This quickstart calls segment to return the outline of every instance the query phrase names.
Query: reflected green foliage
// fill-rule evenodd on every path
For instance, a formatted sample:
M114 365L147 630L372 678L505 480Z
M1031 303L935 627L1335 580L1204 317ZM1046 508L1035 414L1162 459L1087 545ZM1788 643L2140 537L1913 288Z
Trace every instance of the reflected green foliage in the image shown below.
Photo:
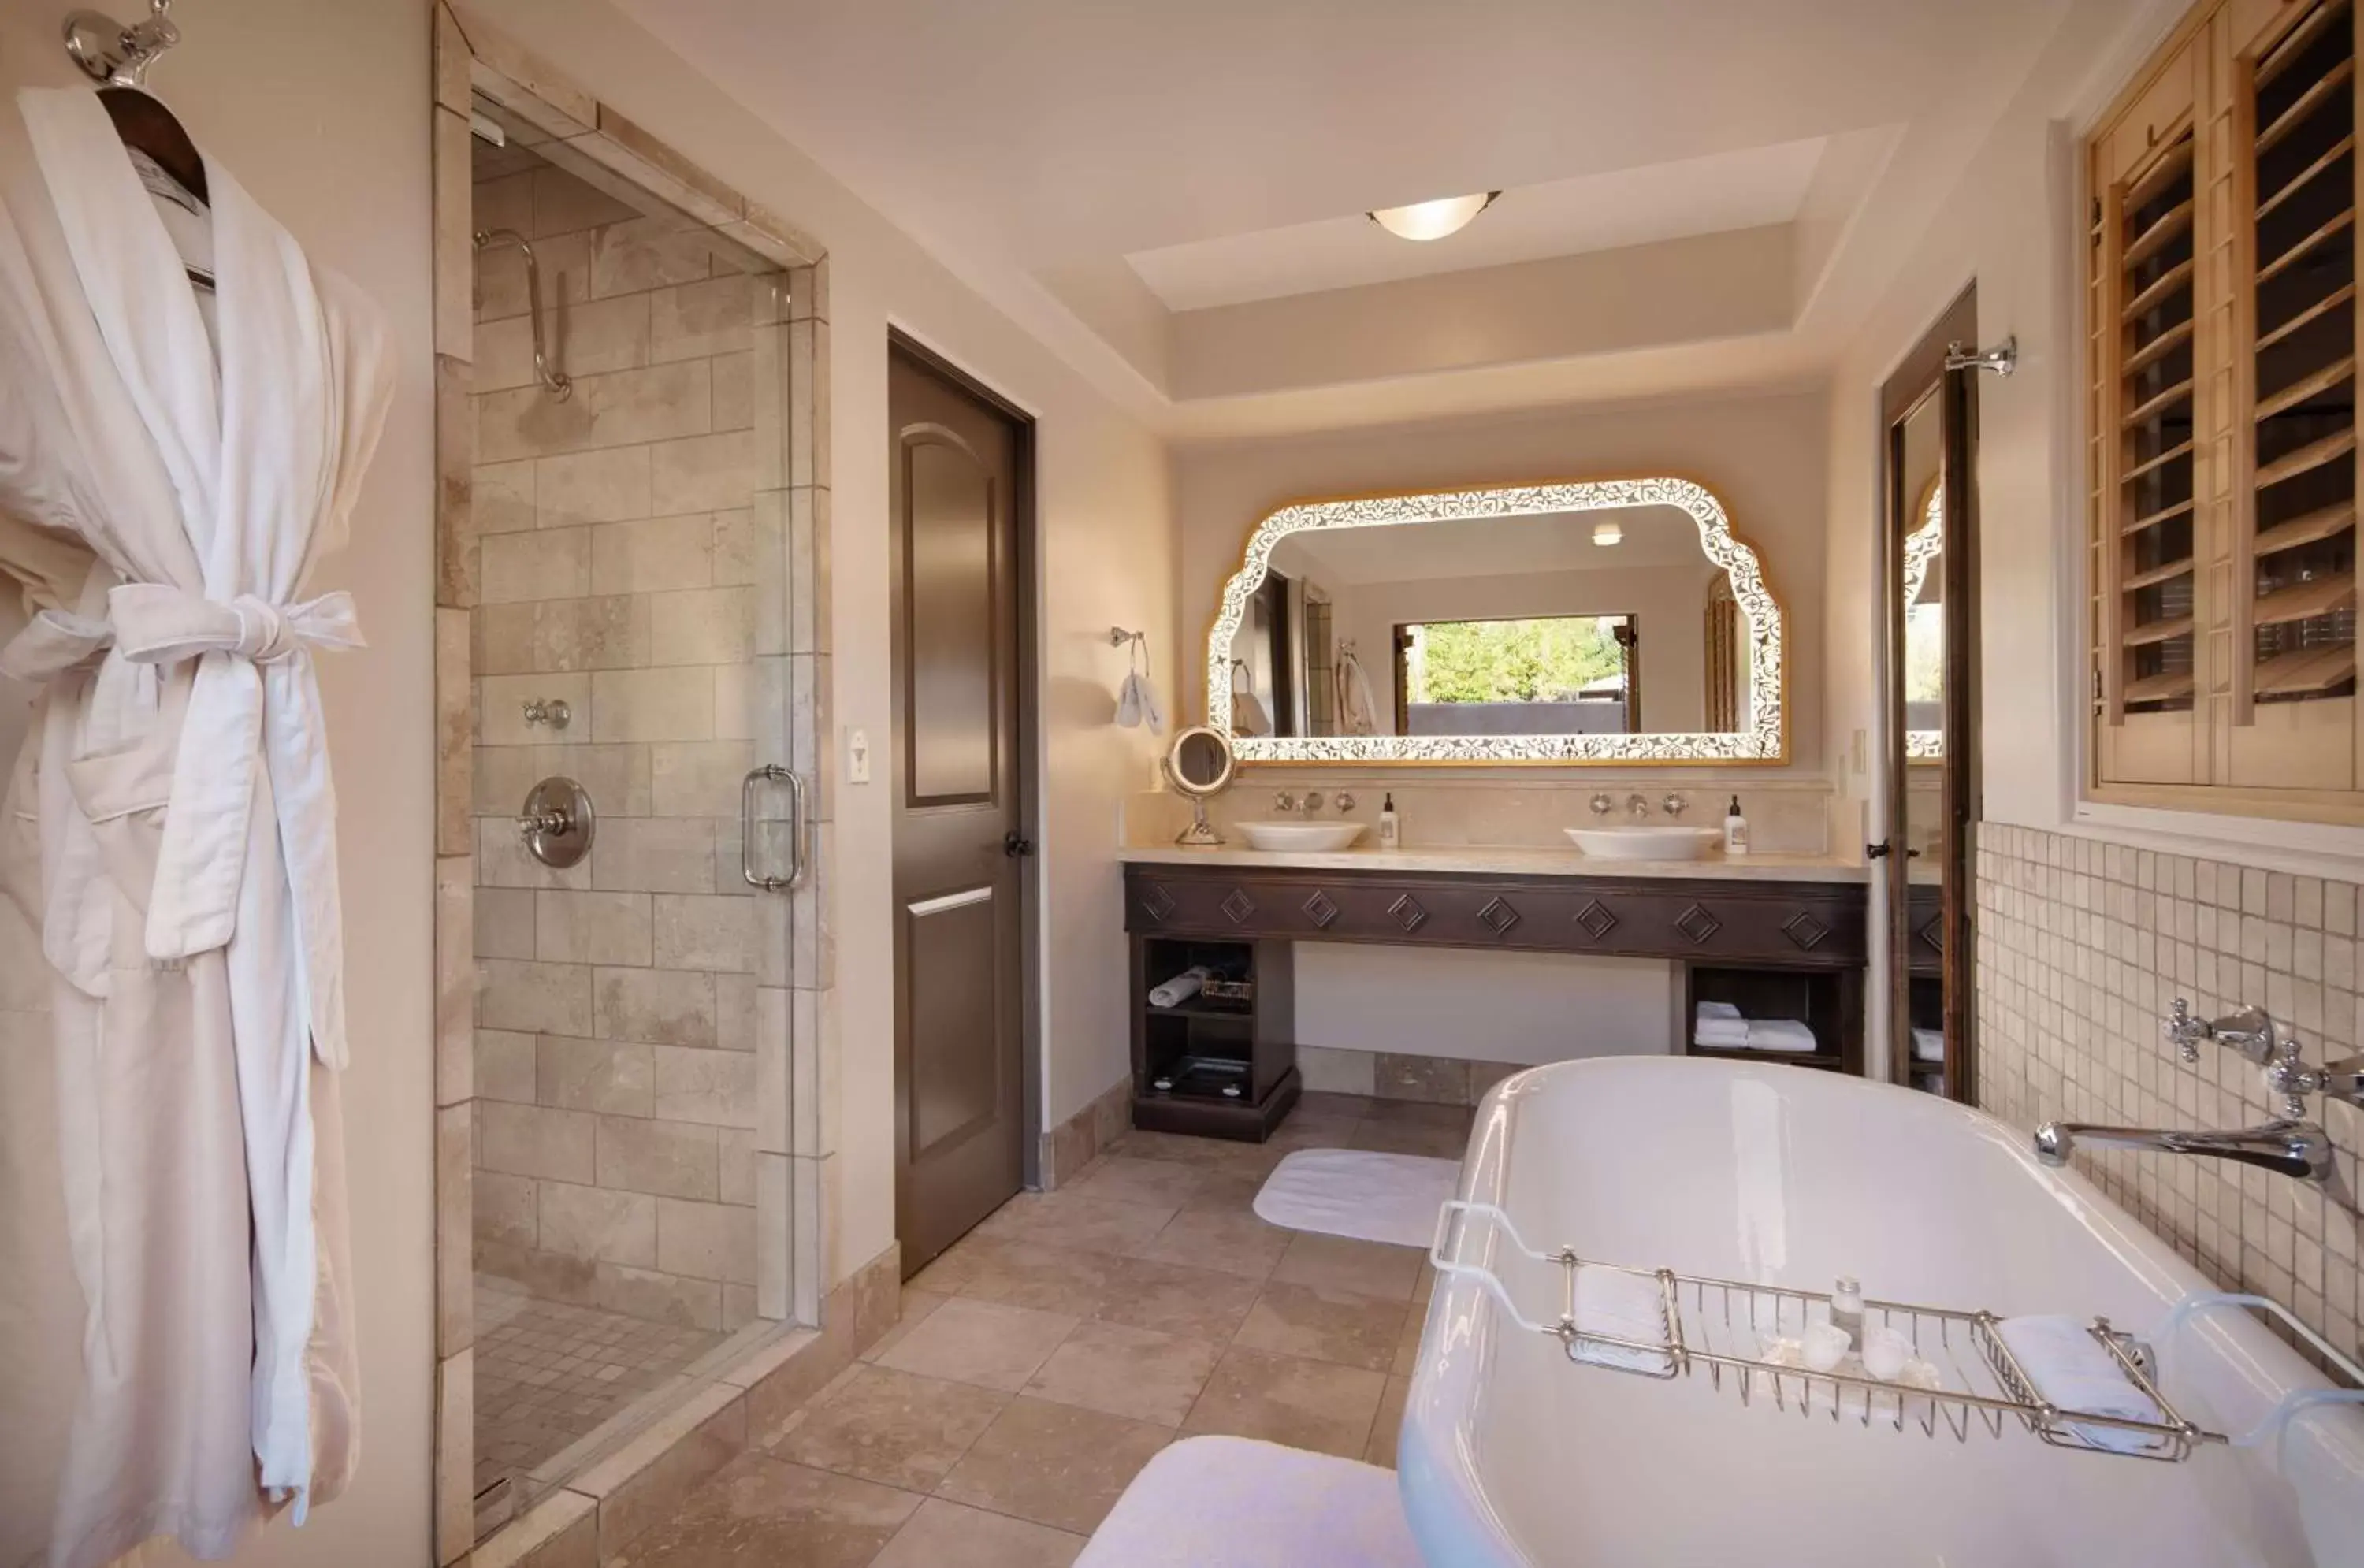
M1406 673L1411 702L1433 704L1575 700L1584 687L1622 675L1623 656L1611 628L1623 617L1583 617L1433 623L1412 627Z

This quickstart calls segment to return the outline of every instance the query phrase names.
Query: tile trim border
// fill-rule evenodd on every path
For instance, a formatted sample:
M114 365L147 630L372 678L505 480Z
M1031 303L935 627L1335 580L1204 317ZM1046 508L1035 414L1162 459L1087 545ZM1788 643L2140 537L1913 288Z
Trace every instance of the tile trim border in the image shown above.
M1041 1190L1050 1191L1078 1174L1131 1128L1131 1073L1127 1074L1063 1122L1039 1137L1039 1178Z

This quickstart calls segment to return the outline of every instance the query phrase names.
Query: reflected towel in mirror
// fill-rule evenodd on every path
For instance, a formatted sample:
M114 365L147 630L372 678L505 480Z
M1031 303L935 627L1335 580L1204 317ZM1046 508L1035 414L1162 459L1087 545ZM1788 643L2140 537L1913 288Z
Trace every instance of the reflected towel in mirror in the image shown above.
M1371 735L1376 733L1376 713L1373 697L1366 675L1354 651L1350 645L1340 651L1337 662L1336 675L1339 728L1345 735Z

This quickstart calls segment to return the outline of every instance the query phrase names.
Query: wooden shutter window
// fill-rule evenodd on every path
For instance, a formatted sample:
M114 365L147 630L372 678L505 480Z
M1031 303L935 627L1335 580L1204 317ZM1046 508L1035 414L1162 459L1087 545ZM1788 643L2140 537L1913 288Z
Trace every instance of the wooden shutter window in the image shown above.
M2106 685L2113 685L2118 714L2190 710L2194 694L2195 212L2194 138L2188 127L2159 150L2104 208L2099 239L2110 269L2119 339L2114 394L2117 451L2115 495L2104 501L2104 517L2113 517L2116 539L2112 605L2104 606Z
M2317 6L2258 59L2250 79L2254 217L2251 233L2254 428L2247 530L2236 543L2235 575L2250 591L2235 595L2235 723L2253 723L2257 706L2354 696L2357 467L2355 30L2347 0Z

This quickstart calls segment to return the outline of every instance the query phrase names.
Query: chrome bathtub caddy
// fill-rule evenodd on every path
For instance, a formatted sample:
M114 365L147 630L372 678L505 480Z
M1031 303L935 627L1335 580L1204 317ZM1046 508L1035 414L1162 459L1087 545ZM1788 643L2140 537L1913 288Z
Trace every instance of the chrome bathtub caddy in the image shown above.
M2250 1432L2232 1436L2206 1429L2179 1412L2158 1386L2158 1362L2150 1344L2097 1317L2088 1328L2129 1385L2157 1407L2157 1420L2062 1408L2042 1398L2005 1343L1996 1314L1866 1299L1864 1326L1889 1328L1908 1341L1922 1381L1884 1380L1868 1375L1852 1353L1828 1372L1812 1370L1793 1354L1809 1328L1831 1321L1829 1295L1597 1262L1566 1248L1546 1251L1528 1247L1507 1214L1496 1206L1455 1200L1442 1207L1430 1262L1443 1275L1471 1280L1521 1329L1557 1339L1573 1362L1661 1381L1703 1373L1713 1389L1732 1388L1745 1406L1766 1400L1781 1412L1957 1438L2023 1429L2056 1448L2168 1462L2181 1462L2207 1443L2251 1447L2273 1439L2299 1409L2327 1403L2364 1403L2364 1387L2300 1391L2290 1396ZM1655 1337L1627 1338L1579 1329L1577 1320L1578 1270L1601 1270L1653 1283L1662 1319ZM2364 1386L2364 1371L2269 1298L2236 1293L2188 1296L2167 1315L2156 1333L2158 1342L2170 1342L2192 1317L2214 1307L2255 1308L2274 1318L2356 1385ZM1517 1271L1526 1296L1551 1305L1531 1316L1496 1269L1461 1260L1466 1241L1480 1222L1490 1226L1524 1266Z

